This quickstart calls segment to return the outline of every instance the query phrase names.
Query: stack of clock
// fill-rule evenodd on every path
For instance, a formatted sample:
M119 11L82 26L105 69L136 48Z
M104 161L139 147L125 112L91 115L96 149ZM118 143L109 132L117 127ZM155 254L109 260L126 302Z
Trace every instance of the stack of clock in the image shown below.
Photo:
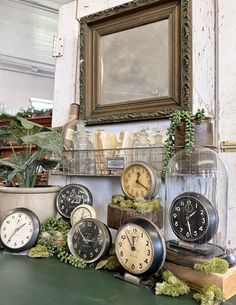
M152 221L142 217L135 217L127 220L119 229L116 237L115 246L117 258L124 269L131 275L144 277L152 275L159 271L164 262L166 254L165 242L159 229ZM154 168L148 163L140 161L136 161L127 165L123 171L121 178L121 185L124 193L129 199L142 198L149 200L153 199L160 192L161 182L160 176Z
M111 244L111 236L108 227L102 222L96 218L96 210L92 207L93 201L92 195L90 191L86 186L79 184L68 184L60 190L56 200L57 209L60 215L66 220L70 221L72 227L69 232L67 241L70 252L76 257L82 258L87 263L92 263L102 258L107 252Z

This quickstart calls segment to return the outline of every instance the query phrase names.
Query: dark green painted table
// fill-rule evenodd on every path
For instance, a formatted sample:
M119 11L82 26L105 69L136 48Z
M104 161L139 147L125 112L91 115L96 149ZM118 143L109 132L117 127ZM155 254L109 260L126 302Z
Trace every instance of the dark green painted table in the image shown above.
M3 305L96 305L166 305L174 304L179 305L185 305L198 304L191 298L191 294L177 298L173 298L164 296L157 296L153 293L147 290L114 278L112 273L104 270L99 271L92 269L77 269L69 265L62 263L55 259L33 259L23 256L7 254L0 252L0 304ZM225 305L236 304L236 296L224 303Z

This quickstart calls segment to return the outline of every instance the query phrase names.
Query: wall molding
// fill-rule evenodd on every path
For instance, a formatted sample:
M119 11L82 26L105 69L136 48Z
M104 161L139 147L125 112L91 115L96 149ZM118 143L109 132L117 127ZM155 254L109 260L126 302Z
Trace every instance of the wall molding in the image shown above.
M4 70L11 71L28 74L44 77L50 78L54 78L55 66L53 65L43 63L29 60L0 54L0 70Z

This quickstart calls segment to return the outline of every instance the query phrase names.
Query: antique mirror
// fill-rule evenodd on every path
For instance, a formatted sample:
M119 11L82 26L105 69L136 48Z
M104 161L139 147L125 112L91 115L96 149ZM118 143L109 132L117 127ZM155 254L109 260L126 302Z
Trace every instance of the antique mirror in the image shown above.
M87 125L137 120L142 120L168 117L171 112L176 109L190 109L191 101L191 11L189 0L136 0L119 6L84 17L80 19L80 101L82 114Z

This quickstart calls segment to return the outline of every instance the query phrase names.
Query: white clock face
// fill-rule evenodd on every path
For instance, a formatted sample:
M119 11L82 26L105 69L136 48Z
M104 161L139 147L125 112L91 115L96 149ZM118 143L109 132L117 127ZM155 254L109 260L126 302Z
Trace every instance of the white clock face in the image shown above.
M14 249L22 248L25 245L31 240L33 233L34 229L34 225L32 219L26 214L22 212L15 212L6 217L3 221L1 225L1 239L4 244L8 247Z
M121 228L117 235L115 244L116 248L116 253L120 263L128 272L135 274L140 274L145 272L149 269L153 262L154 253L152 240L149 235L141 226L134 224L127 224Z
M82 219L87 218L94 218L96 217L96 213L93 207L90 206L86 204L82 204L82 205L76 207L72 212L70 220L71 220L71 224L74 225L74 224Z

